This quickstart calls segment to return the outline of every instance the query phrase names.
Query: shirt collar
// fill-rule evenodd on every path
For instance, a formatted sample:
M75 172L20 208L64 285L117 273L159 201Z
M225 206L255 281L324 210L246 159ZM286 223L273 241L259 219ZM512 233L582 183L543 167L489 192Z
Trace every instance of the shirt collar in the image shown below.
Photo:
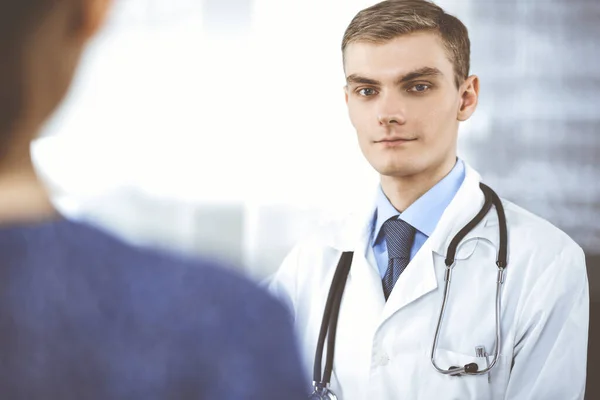
M374 218L374 224L372 233L372 245L376 243L380 234L384 222L393 217L398 217L403 220L428 237L431 235L446 208L451 202L464 180L465 174L465 167L463 161L458 159L452 170L440 181L411 205L402 214L397 211L386 197L380 184L376 199L376 212Z

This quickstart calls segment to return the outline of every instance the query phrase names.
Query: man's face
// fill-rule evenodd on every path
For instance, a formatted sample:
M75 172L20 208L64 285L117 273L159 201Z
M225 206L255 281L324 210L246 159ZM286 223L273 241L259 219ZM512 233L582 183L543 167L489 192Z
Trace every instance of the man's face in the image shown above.
M474 109L477 100L468 114L464 114L465 87L469 86L469 79L458 89L455 82L453 65L450 61L438 35L426 31L402 36L382 44L356 42L349 44L345 50L346 96L350 119L357 132L361 150L371 165L383 176L408 177L434 171L455 160L458 125L459 120L467 119Z

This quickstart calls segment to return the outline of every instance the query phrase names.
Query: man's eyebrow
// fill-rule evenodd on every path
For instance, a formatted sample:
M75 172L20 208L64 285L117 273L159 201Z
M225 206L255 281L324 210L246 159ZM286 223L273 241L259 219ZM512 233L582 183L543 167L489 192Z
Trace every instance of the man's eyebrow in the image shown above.
M435 76L442 76L443 74L439 69L432 67L422 67L407 73L401 76L394 82L398 85L407 82L412 81L419 78ZM365 77L358 74L352 74L346 77L346 82L349 84L363 84L377 86L381 86L381 82L377 80Z
M349 84L364 84L376 86L380 86L381 84L379 81L361 76L357 74L352 74L346 77L346 82Z
M432 67L424 67L417 69L406 74L400 77L396 80L396 84L400 84L424 77L443 76L443 73L439 69Z

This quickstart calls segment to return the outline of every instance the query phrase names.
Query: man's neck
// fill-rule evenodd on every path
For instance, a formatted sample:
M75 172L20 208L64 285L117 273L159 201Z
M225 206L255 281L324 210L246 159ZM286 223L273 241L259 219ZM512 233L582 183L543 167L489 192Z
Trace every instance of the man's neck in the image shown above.
M52 204L49 196L44 186L37 176L29 156L19 158L19 162L15 162L11 164L4 163L0 169L0 225L11 225L15 224L39 222L53 219L58 217L57 213Z
M454 157L443 163L436 168L413 175L400 177L390 176L381 176L381 184L383 191L390 202L399 212L403 212L417 200L450 173L454 167L457 159Z

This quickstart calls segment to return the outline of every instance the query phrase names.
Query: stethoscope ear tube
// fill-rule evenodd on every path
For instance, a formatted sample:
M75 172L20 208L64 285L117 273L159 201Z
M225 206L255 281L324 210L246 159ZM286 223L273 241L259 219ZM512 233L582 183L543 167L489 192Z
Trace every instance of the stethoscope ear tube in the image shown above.
M313 372L313 385L317 386L326 387L330 382L333 366L333 360L338 317L344 289L352 262L353 252L344 252L340 258L329 291L325 307L315 354L315 360ZM325 369L323 376L321 374L323 351L326 337L328 342Z
M499 225L499 248L496 263L499 269L503 271L507 267L508 250L507 225L505 212L501 200L495 192L491 188L481 182L480 185L481 189L490 196L497 212Z
M491 208L493 202L493 198L490 193L491 189L481 183L480 186L484 194L484 204L476 216L457 233L452 240L448 248L445 263L447 267L451 267L454 263L458 245L475 226L480 223ZM488 189L490 190L485 190L484 187Z

